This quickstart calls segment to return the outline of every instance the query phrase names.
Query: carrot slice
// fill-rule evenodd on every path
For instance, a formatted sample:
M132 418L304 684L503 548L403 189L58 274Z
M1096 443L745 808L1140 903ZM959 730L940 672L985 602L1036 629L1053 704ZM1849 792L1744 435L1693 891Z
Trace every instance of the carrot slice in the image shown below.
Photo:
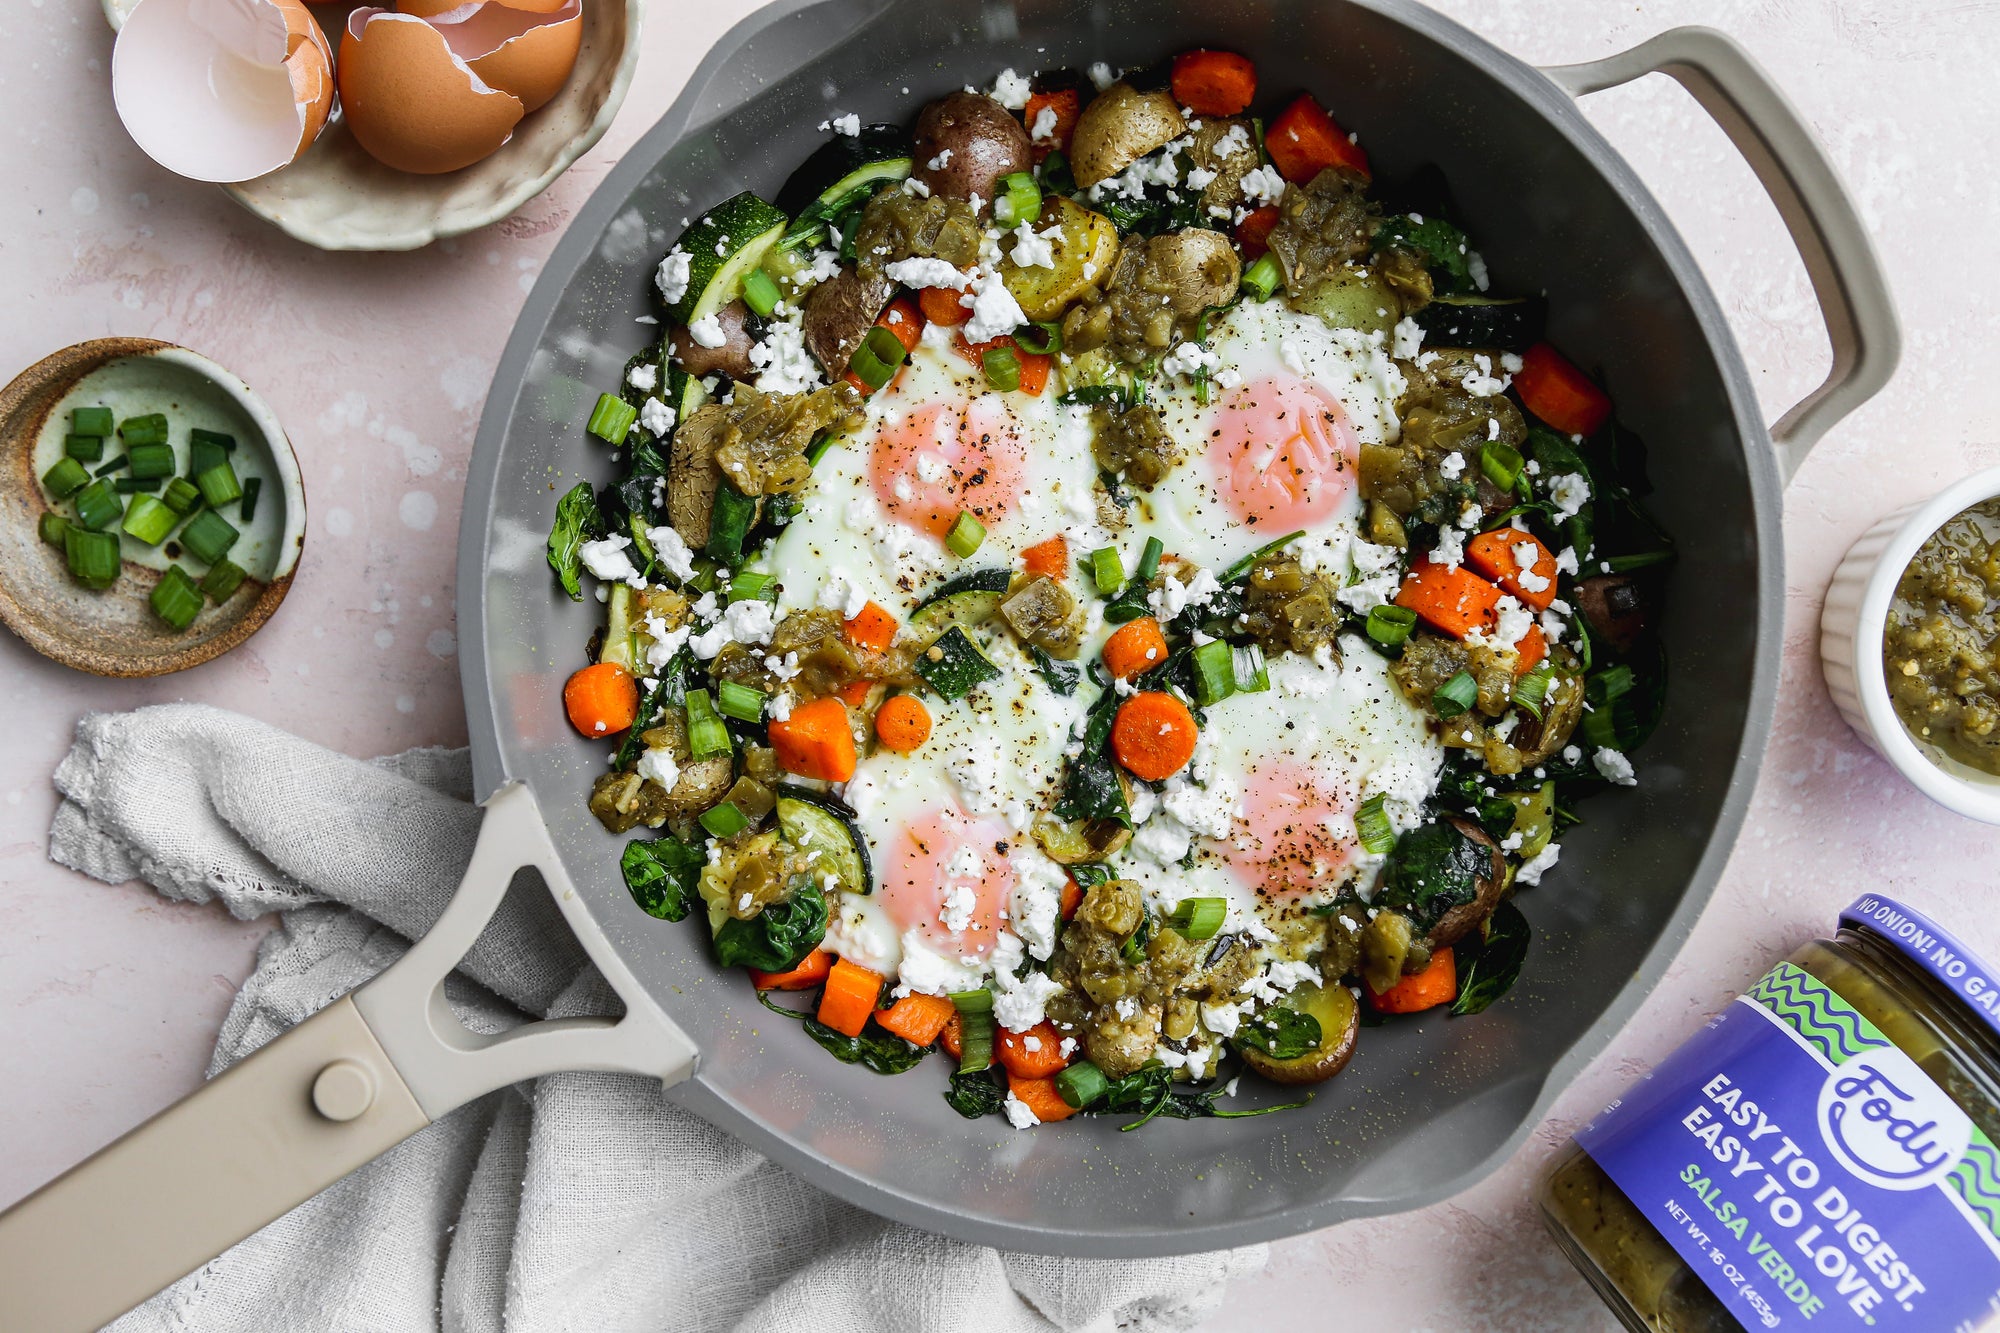
M1254 64L1248 58L1232 52L1197 49L1177 55L1172 67L1171 86L1175 98L1184 106L1201 116L1234 116L1245 110L1254 99L1257 81Z
M1271 122L1266 134L1266 151L1285 179L1294 184L1306 184L1325 169L1341 165L1367 178L1370 174L1367 155L1309 93L1295 100Z
M866 707L870 694L876 682L865 680L856 680L842 687L836 692L836 696L849 706L857 709Z
M1235 227L1235 237L1245 259L1253 262L1269 250L1268 238L1280 220L1280 211L1276 205L1263 205L1250 213Z
M962 1056L962 1026L960 1018L955 1008L947 1020L939 1038L940 1048L954 1060Z
M1397 605L1410 609L1439 629L1462 639L1472 628L1489 629L1496 623L1498 601L1502 594L1498 588L1462 566L1454 568L1432 562L1427 556L1414 563L1395 600Z
M1069 559L1067 542L1065 536L1057 535L1028 548L1021 553L1025 571L1031 575L1047 577L1057 581L1065 581L1069 568Z
M1607 395L1580 370L1547 343L1538 343L1522 354L1522 368L1513 376L1513 385L1527 410L1565 435L1593 436L1611 415L1612 405Z
M840 958L831 966L816 1015L819 1022L847 1036L858 1037L875 1010L885 978L880 974Z
M1557 559L1540 540L1530 533L1510 527L1502 527L1480 534L1465 544L1466 562L1525 604L1539 611L1548 607L1556 597ZM1533 548L1533 559L1524 567L1516 552L1525 545Z
M887 610L871 600L867 602L855 617L845 621L843 625L845 636L853 646L877 653L886 651L892 643L898 627L897 618Z
M1023 120L1030 132L1033 157L1038 164L1051 151L1068 151L1073 133L1082 111L1081 92L1075 88L1059 88L1043 92L1032 93L1023 110ZM1041 121L1045 110L1053 112L1053 122L1041 137L1034 137L1037 124Z
M1108 637L1101 649L1105 668L1117 679L1126 679L1143 673L1165 663L1168 656L1167 644L1158 621L1149 615L1128 622Z
M983 366L983 359L987 351L1003 347L1012 349L1019 366L1019 390L1032 396L1040 396L1047 386L1053 362L1053 355L1033 353L1023 350L1011 335L1004 335L982 343L968 343L961 334L957 341L958 349L977 365Z
M791 991L812 989L824 981L833 965L836 956L822 948L816 948L789 971L772 973L750 969L750 975L756 990L784 990Z
M1060 1121L1075 1113L1075 1108L1070 1107L1062 1098L1053 1078L1023 1078L1010 1073L1008 1079L1010 1090L1016 1099L1028 1106L1043 1124Z
M1027 1079L1052 1077L1069 1063L1060 1050L1062 1035L1046 1020L1025 1032L1017 1033L1001 1028L997 1034L996 1057L1009 1074Z
M915 695L899 694L884 701L875 716L875 731L882 744L899 754L909 754L922 746L932 731L932 720L926 706Z
M640 702L637 683L631 674L616 663L600 662L581 669L570 676L564 687L563 695L566 712L573 726L585 736L600 737L627 730L636 719Z
M1113 723L1110 740L1114 756L1130 773L1149 781L1161 781L1180 771L1192 759L1199 731L1190 710L1175 696L1158 690L1136 693L1120 706Z
M1064 885L1059 902L1059 915L1064 922L1072 919L1080 906L1085 893L1072 874L1066 872Z
M1430 962L1422 971L1402 977L1398 982L1379 994L1364 986L1371 1004L1378 1012L1394 1014L1416 1013L1456 1001L1458 990L1453 951L1449 946L1436 949Z
M1515 670L1518 676L1532 670L1547 656L1547 643L1539 627L1531 625L1515 646L1519 657Z
M852 777L857 764L857 750L846 705L836 697L825 697L795 706L787 719L771 721L767 731L779 765L787 771L805 777L842 782Z
M970 318L971 310L960 303L961 292L947 287L921 288L916 295L922 313L929 322L948 327L956 326L965 322Z
M936 1041L948 1022L956 1016L956 1010L950 999L929 995L913 993L898 1000L889 1009L876 1013L876 1021L881 1027L917 1046L927 1047Z

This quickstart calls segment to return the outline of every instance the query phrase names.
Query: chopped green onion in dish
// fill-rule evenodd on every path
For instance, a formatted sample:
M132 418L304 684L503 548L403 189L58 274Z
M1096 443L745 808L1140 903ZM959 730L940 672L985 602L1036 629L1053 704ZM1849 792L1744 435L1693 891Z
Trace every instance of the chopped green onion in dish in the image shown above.
M242 482L242 495L239 513L243 522L247 524L253 520L263 484L262 477L250 477Z
M53 511L44 511L40 516L38 522L38 532L43 541L58 548L63 548L65 544L65 536L72 525L66 517Z
M149 546L157 546L180 520L180 516L160 501L149 495L134 494L126 509L122 532Z
M907 350L892 330L877 324L870 329L850 360L849 371L872 392L886 386L907 359Z
M108 407L94 407L72 408L71 413L71 431L76 435L101 439L112 434L114 427L114 414Z
M1196 700L1205 707L1218 703L1236 692L1235 650L1226 640L1215 639L1196 647L1190 656L1196 675Z
M1501 441L1489 441L1481 446L1479 460L1482 472L1502 491L1512 491L1523 473L1524 461L1519 451L1511 445Z
M180 535L181 544L200 561L211 564L225 556L240 536L239 530L212 510L204 510L187 523Z
M64 452L67 457L82 462L95 463L102 459L104 446L103 437L99 436L70 433L65 436Z
M219 508L240 499L243 493L241 485L231 464L226 461L199 474L195 480L205 502L212 508Z
M1544 703L1554 676L1554 667L1547 661L1543 661L1516 681L1512 695L1512 703L1533 715L1538 720L1542 718Z
M946 537L946 547L961 559L970 558L979 548L985 538L985 528L970 511L961 511L954 522Z
M188 464L185 475L192 481L206 471L229 462L229 451L215 440L198 437L191 440Z
M743 282L742 293L745 304L759 316L770 317L781 299L779 287L769 274L760 268L746 274Z
M1441 719L1448 719L1464 714L1477 700L1477 685L1473 676L1467 671L1460 671L1435 690L1432 701L1434 713Z
M766 697L762 691L735 681L725 680L718 683L716 695L716 707L722 715L746 722L755 723L762 720Z
M1274 255L1266 253L1243 271L1241 282L1243 289L1259 301L1269 300L1283 284L1284 278L1283 270Z
M184 631L190 626L204 605L204 597L199 587L179 565L169 565L148 597L153 612L176 631Z
M1371 640L1385 647L1399 647L1405 643L1416 626L1417 616L1415 611L1392 604L1386 603L1370 609L1365 625L1366 632Z
M184 517L191 514L203 504L202 493L194 483L183 477L174 477L166 483L161 498L162 502L177 515Z
M71 574L87 587L102 590L115 582L121 570L120 546L117 535L71 525L64 534L66 560Z
M201 581L200 587L210 598L219 603L228 600L248 577L246 571L233 562L225 558L214 563Z
M122 453L93 470L92 475L100 478L125 469L129 464L129 454Z
M66 457L59 460L43 474L42 483L52 498L58 500L67 499L90 484L89 474L82 464L73 458Z
M692 758L699 759L730 753L733 747L727 728L718 714L707 690L699 689L687 692L685 704L689 745Z
M130 444L127 457L130 474L134 479L145 480L163 479L173 474L175 463L175 456L170 445L163 443Z
M1213 938L1220 930L1227 916L1227 900L1220 897L1197 897L1184 899L1177 903L1167 916L1167 924L1186 939L1197 942Z
M159 412L123 420L118 427L118 434L128 449L149 445L161 445L167 443L169 436L169 425L167 417Z
M611 444L622 444L638 418L638 409L615 395L601 394L586 424L586 432Z
M215 447L227 452L233 452L237 447L237 442L232 435L200 428L192 428L190 432L191 445L203 445Z
M1002 392L1011 392L1019 389L1021 381L1021 365L1018 356L1012 347L1004 345L987 349L982 355L981 361L986 384L991 389Z
M77 509L77 521L84 530L99 531L109 527L123 516L124 507L112 482L99 477L74 494L73 499Z
M1021 350L1034 355L1052 355L1063 348L1061 325L1054 321L1035 321L1030 325L1019 328L1013 335L1014 344ZM1033 335L1028 332L1029 327L1035 330Z
M1000 192L994 201L994 217L997 224L1005 229L1037 221L1042 211L1042 189L1030 172L1015 172L1004 177L999 182Z
M1116 547L1106 546L1092 551L1089 558L1093 581L1096 590L1100 595L1109 597L1116 594L1125 586L1126 578L1121 557Z
M1056 1090L1067 1105L1079 1109L1089 1106L1106 1095L1110 1089L1110 1081L1096 1065L1087 1060L1078 1060L1057 1074L1055 1080Z
M739 571L733 575L729 584L727 600L728 604L754 600L775 601L777 596L777 581L774 575L744 571Z
M1386 812L1386 797L1378 793L1364 801L1355 814L1357 840L1365 851L1375 855L1385 855L1395 846L1397 836Z
M114 490L119 494L126 495L141 492L157 492L162 490L164 482L161 478L142 479L127 476L113 479Z
M1233 662L1235 678L1235 688L1238 693L1260 693L1270 690L1270 682L1268 670L1262 650L1256 643L1236 646L1233 651Z
M993 1015L993 994L986 989L949 993L960 1020L960 1073L973 1073L990 1067L993 1062L995 1027Z
M718 838L730 838L742 832L751 826L751 822L735 804L725 800L702 814L698 821L707 832Z

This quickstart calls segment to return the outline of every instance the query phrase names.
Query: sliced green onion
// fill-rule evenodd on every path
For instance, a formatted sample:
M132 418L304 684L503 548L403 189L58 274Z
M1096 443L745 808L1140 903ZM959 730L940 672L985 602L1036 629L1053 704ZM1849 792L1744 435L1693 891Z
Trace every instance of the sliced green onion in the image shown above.
M1665 563L1674 559L1674 553L1670 548L1612 557L1601 562L1605 567L1604 572L1623 573Z
M1236 688L1234 650L1227 641L1216 639L1193 648L1191 658L1196 674L1196 700L1204 707L1213 705L1233 694Z
M1283 283L1284 273L1274 255L1266 253L1242 273L1241 286L1258 300L1269 300Z
M766 697L763 692L735 681L725 680L718 684L716 696L716 706L721 714L741 721L754 723L762 720Z
M45 511L39 516L38 529L41 539L51 545L61 548L65 546L65 535L72 525L69 520L62 515L53 511Z
M181 542L191 554L205 563L213 563L221 559L240 537L240 531L212 510L204 510L187 523L180 535Z
M1608 747L1617 749L1617 735L1615 722L1611 708L1606 705L1598 705L1585 712L1579 729L1592 749Z
M67 457L84 462L96 463L102 459L103 451L103 440L102 436L83 435L72 433L65 435L64 453Z
M982 523L968 511L960 511L946 538L946 547L961 559L970 558L979 548L983 541L986 531Z
M1512 703L1533 715L1538 720L1542 718L1544 703L1555 672L1550 662L1544 661L1525 674L1516 682L1512 695Z
M1009 228L1036 221L1042 211L1042 190L1030 172L1016 172L1001 178L999 195L994 201L994 219L1000 226Z
M1489 441L1481 446L1479 460L1482 471L1501 491L1511 491L1520 477L1524 463L1522 456L1516 448L1502 441Z
M1122 560L1116 547L1109 546L1092 551L1089 560L1093 581L1097 592L1103 596L1112 596L1122 589L1126 581Z
M761 269L755 269L745 276L742 286L742 295L746 305L759 316L770 316L781 298L780 290L772 277Z
M170 445L164 443L132 444L128 449L129 471L134 478L144 480L159 479L172 475L176 459Z
M865 385L870 392L881 389L895 375L895 367L884 364L864 341L851 356L847 372Z
M1474 677L1468 671L1461 671L1437 688L1432 699L1433 712L1441 719L1449 719L1463 714L1476 702L1478 690Z
M751 820L732 802L724 801L700 815L698 821L707 832L718 838L729 838L751 827Z
M128 447L165 444L169 436L169 425L167 417L160 413L125 419L118 425L118 435Z
M1369 610L1365 626L1368 637L1385 647L1398 647L1406 641L1415 627L1417 616L1413 610L1392 604L1381 604Z
M183 516L189 515L202 505L202 495L194 483L184 478L176 477L166 483L162 496L162 502L177 514Z
M987 386L995 391L1008 392L1019 390L1021 370L1019 358L1012 347L1004 345L987 349L982 355L982 365Z
M207 595L218 603L228 600L246 579L247 575L244 569L227 558L214 563L201 581L200 586Z
M1181 900L1168 915L1167 922L1178 933L1190 941L1205 941L1215 936L1223 926L1227 913L1227 899L1219 897L1198 897Z
M204 605L203 594L198 586L179 565L169 565L148 597L153 612L176 631L184 631L190 626Z
M114 427L114 415L108 407L99 407L72 408L71 413L71 431L81 436L102 438L111 434Z
M92 475L100 478L123 469L129 464L129 455L122 453L110 461L94 469Z
M992 992L982 989L948 994L960 1019L960 1037L961 1051L959 1073L971 1073L989 1068L993 1062L994 1028Z
M1023 326L1012 335L1015 345L1022 351L1036 355L1051 355L1061 350L1063 343L1060 323L1052 321L1034 321L1031 326ZM1036 337L1025 332L1028 327L1037 330L1040 336Z
M1605 669L1590 678L1589 697L1594 704L1609 704L1635 688L1636 681L1633 671L1628 665L1620 664Z
M199 474L195 480L206 503L212 508L219 508L240 499L244 493L232 466L226 461Z
M247 525L254 517L263 482L261 477L252 477L242 481L243 492L239 511L242 521Z
M706 690L687 691L685 703L690 751L694 760L729 753L732 747L731 739Z
M74 458L63 457L42 475L42 483L53 499L63 500L85 488L91 480L87 469Z
M1235 688L1238 693L1257 693L1269 691L1270 685L1268 671L1261 648L1254 643L1238 646L1233 651L1233 665L1235 677Z
M1385 810L1386 796L1379 793L1362 803L1355 815L1357 839L1364 850L1375 855L1386 855L1395 845L1397 836Z
M78 512L78 523L87 531L100 531L107 528L122 517L124 507L110 481L99 477L72 496Z
M1055 1076L1056 1089L1067 1105L1079 1109L1089 1106L1108 1093L1111 1083L1100 1069L1088 1060L1080 1060L1070 1065Z
M1156 575L1164 550L1164 543L1157 537L1149 537L1144 546L1135 574L1135 581L1142 583L1148 582Z
M744 571L735 574L730 582L727 600L728 604L757 600L776 600L776 579L774 575Z
M129 502L122 527L123 532L149 546L157 546L179 521L179 515L151 495L134 494Z
M95 531L72 525L64 535L65 554L70 573L86 586L95 589L105 589L117 580L121 567L119 539L114 534Z
M638 410L617 396L607 393L601 394L586 424L586 432L609 443L622 445L638 416Z
M190 480L211 469L229 461L229 452L213 440L197 438L191 441L189 460L186 474Z
M143 480L132 477L119 477L113 479L114 490L122 496L140 492L159 492L164 484L162 479L156 478Z
M226 433L197 428L191 428L190 433L191 444L213 446L228 452L236 451L237 443L234 437Z

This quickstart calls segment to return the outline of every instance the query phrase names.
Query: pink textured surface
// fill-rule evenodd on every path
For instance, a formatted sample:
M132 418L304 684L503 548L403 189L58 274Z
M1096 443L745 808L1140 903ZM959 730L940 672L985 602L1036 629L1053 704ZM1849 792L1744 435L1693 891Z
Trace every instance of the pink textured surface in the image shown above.
M0 755L0 1140L0 1205L12 1200L195 1085L234 985L248 969L259 927L74 876L45 861L51 773L83 711L189 698L237 708L358 755L463 740L450 595L460 482L490 370L525 292L565 223L612 163L670 102L702 50L752 6L745 0L655 5L634 90L611 134L547 194L498 226L416 255L328 256L304 249L233 207L220 193L171 178L137 154L116 124L105 75L111 40L91 4L11 5L0 19L0 78L22 115L5 132L15 188L0 196L0 293L15 316L0 328L0 369L12 370L65 343L118 332L170 338L245 375L290 426L314 508L306 558L288 604L244 650L177 678L120 684L75 676L0 635L8 740ZM1451 0L1439 6L1530 61L1592 59L1677 23L1709 23L1734 33L1774 72L1830 146L1891 266L1908 336L1904 369L1889 391L1822 443L1787 497L1788 610L1785 675L1774 738L1744 836L1716 898L1656 993L1503 1170L1466 1195L1415 1214L1332 1229L1276 1245L1271 1267L1211 1327L1248 1333L1278 1315L1311 1318L1335 1292L1354 1323L1377 1328L1603 1329L1611 1322L1542 1236L1528 1202L1531 1178L1564 1136L1784 951L1829 926L1838 907L1864 887L1883 888L1929 908L1990 957L2000 957L2000 921L1988 907L2000 834L1930 807L1844 728L1826 700L1814 654L1820 591L1846 545L1880 514L2000 459L2000 381L1983 364L2000 346L2000 271L1986 260L2000 188L1985 167L1999 93L1987 75L2000 46L2000 10L1943 0L1659 1L1609 8L1592 0ZM1637 167L1688 237L1727 309L1771 417L1816 382L1827 360L1803 272L1748 171L1683 93L1656 79L1591 99L1591 116Z

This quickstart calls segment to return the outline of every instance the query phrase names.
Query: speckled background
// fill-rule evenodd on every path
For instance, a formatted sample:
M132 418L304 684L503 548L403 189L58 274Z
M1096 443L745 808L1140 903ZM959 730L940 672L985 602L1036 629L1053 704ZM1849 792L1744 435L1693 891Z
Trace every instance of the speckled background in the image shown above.
M0 986L0 1206L194 1087L235 984L247 972L261 927L160 901L142 885L106 888L46 862L52 771L83 711L189 698L236 708L357 755L463 741L450 593L462 473L493 362L547 251L611 163L669 104L702 51L752 5L749 0L655 0L632 93L611 133L546 194L497 227L411 255L320 255L284 238L212 190L168 176L133 149L113 115L106 75L111 39L92 0L13 0L0 9L0 137L11 186L0 194L0 371L11 372L63 344L112 333L154 336L189 345L242 373L289 425L312 502L306 557L290 599L258 637L227 658L161 682L106 682L69 673L0 635ZM1989 165L1999 103L2000 5L1989 0L1662 0L1449 0L1438 7L1527 59L1554 64L1598 57L1677 23L1725 28L1773 71L1829 146L1888 262L1906 327L1905 367L1889 390L1820 445L1787 496L1788 636L1776 731L1741 843L1712 904L1659 989L1511 1162L1479 1188L1425 1211L1331 1229L1275 1245L1269 1272L1235 1290L1215 1330L1321 1325L1337 1292L1343 1324L1383 1329L1602 1330L1613 1324L1545 1238L1529 1202L1532 1178L1567 1133L1796 942L1829 929L1838 907L1866 887L1926 906L1991 958L2000 958L2000 833L1933 809L1847 731L1826 700L1815 652L1820 592L1842 551L1879 515L1999 460L2000 267L1992 259L2000 185ZM1677 86L1659 78L1591 98L1589 113L1665 203L1718 290L1771 418L1816 383L1829 360L1803 270L1747 168Z

